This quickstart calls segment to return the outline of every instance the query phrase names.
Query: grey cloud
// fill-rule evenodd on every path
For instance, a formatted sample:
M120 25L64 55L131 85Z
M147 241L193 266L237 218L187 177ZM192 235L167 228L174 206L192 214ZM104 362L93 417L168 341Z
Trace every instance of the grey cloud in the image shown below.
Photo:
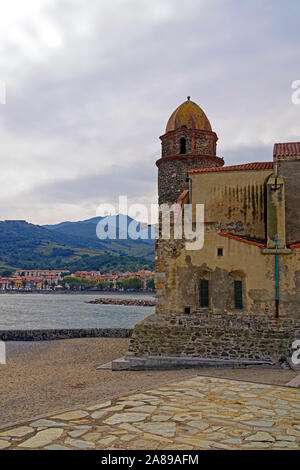
M91 2L75 0L50 0L41 11L41 21L27 20L18 26L39 50L34 54L4 39L2 55L9 65L0 68L0 77L7 79L7 105L0 107L1 142L0 147L1 171L5 173L6 159L10 158L10 181L21 191L10 199L12 219L18 202L24 206L24 218L34 219L37 207L57 204L58 220L69 218L63 203L81 203L77 218L89 216L84 209L85 201L113 198L116 192L123 192L135 198L139 195L150 198L156 187L155 160L159 157L160 147L158 136L163 134L166 122L172 111L189 95L203 107L219 137L218 152L230 164L254 160L272 160L272 140L293 140L297 137L300 109L290 103L291 82L298 77L298 55L299 29L297 25L300 9L299 1L289 0L289 8L281 1L254 0L248 3L237 0L187 0L183 3L178 0L122 0ZM56 30L63 40L59 47L44 47L39 35L45 18ZM24 149L23 164L33 171L29 187L23 188L20 164L20 147ZM51 178L54 162L58 174ZM8 201L2 196L6 215Z

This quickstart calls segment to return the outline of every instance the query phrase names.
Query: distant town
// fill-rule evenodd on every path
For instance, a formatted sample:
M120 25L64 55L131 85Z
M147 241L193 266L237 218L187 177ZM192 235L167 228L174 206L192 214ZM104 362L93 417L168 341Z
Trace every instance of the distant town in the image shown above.
M9 277L0 277L0 291L57 291L74 290L82 291L86 290L109 291L135 291L139 290L144 291L154 291L154 272L146 270L140 270L136 272L129 272L101 273L98 271L79 271L72 273L67 270L19 270Z

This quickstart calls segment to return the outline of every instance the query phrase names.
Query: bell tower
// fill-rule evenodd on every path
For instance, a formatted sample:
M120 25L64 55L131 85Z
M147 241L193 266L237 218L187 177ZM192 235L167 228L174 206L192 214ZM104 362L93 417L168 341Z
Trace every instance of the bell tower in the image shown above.
M159 204L167 203L172 204L176 202L182 191L188 188L187 174L188 170L203 168L215 167L224 165L224 160L216 155L216 145L218 138L215 132L213 132L209 121L203 110L187 96L187 100L178 107L172 114L167 123L165 134L160 137L162 145L162 154L160 159L156 163L158 170L158 188Z

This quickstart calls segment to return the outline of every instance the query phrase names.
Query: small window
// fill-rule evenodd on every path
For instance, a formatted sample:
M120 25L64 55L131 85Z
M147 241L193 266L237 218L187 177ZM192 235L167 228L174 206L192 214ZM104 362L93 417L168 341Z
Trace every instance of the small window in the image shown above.
M200 283L200 307L209 307L209 281L207 280L201 280Z
M238 280L234 281L234 296L235 308L238 309L242 309L243 307L243 285L242 281Z
M180 141L180 154L186 154L186 140L185 138L181 138Z
M190 314L191 307L190 306L186 306L184 309L184 313L186 314Z
M223 248L218 248L217 251L218 258L219 257L223 256Z

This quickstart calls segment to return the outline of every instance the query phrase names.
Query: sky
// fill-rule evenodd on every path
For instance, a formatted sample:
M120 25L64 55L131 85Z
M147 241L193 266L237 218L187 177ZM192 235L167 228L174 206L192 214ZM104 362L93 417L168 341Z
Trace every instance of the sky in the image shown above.
M300 2L296 0L150 0L11 0L7 2L1 0L0 31L0 80L6 91L5 104L0 104L0 219L24 219L36 225L87 219L99 215L102 203L117 205L119 195L127 195L129 203L149 204L156 202L157 172L155 162L160 156L160 137L164 132L167 121L174 109L189 96L204 109L219 139L217 154L225 159L227 165L253 161L271 161L274 142L300 141L300 106L292 102L292 81L300 80L299 59L299 28Z

